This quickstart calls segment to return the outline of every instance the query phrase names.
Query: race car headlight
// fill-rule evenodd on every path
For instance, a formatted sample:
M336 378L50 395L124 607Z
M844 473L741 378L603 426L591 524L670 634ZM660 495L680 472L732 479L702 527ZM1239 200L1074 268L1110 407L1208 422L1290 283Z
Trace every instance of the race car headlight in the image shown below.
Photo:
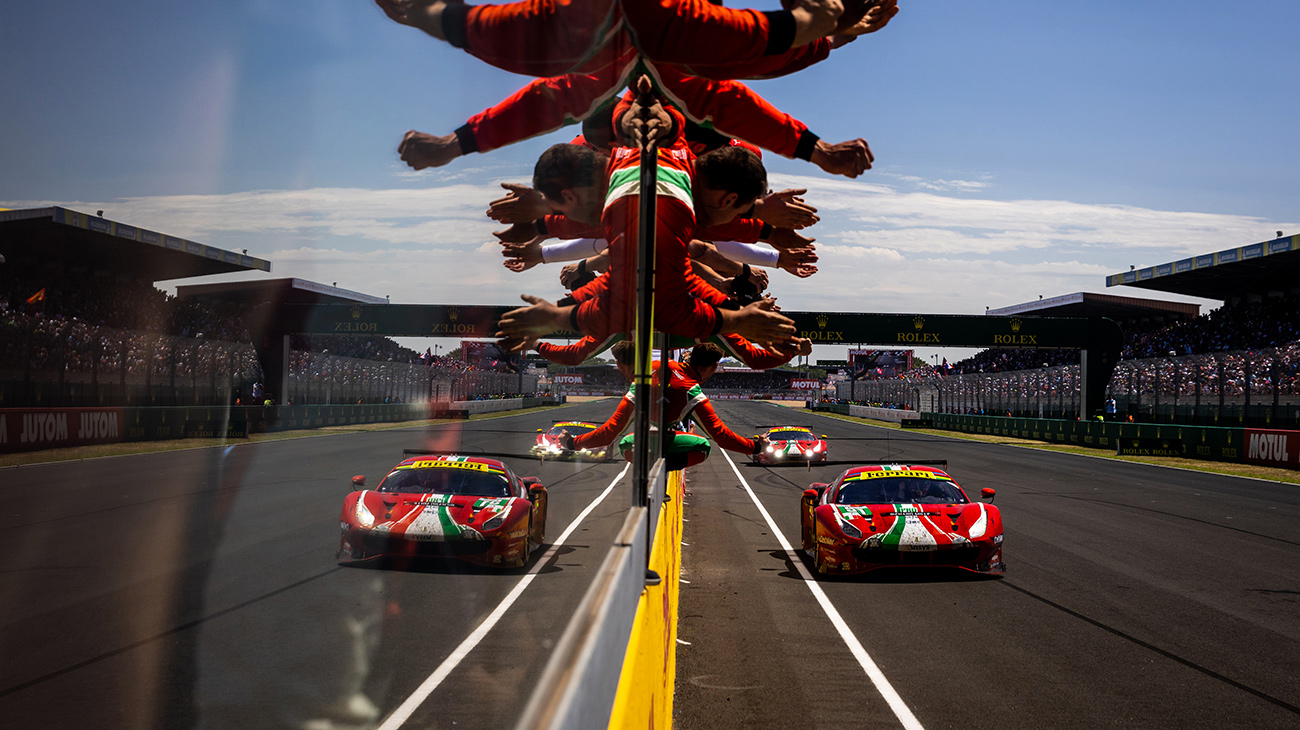
M840 522L841 531L842 530L846 536L859 539L863 537L863 533L855 526L845 520L844 522Z
M504 522L504 515L497 515L481 525L481 529L486 531L489 530L493 530L501 527Z
M363 500L358 499L356 503L355 514L359 525L366 528L372 527L375 521L374 515L368 510L364 504Z
M766 447L766 452L771 453L775 452L775 447L771 445L770 445Z
M815 451L811 449L810 449L805 452L806 457L811 457L814 455Z

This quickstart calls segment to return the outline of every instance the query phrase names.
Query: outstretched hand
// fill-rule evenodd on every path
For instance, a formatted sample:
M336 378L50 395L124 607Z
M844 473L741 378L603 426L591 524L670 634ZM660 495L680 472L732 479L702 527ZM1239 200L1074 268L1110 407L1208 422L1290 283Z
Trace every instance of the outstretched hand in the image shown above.
M899 11L897 0L880 0L855 21L849 22L853 20L848 12L843 16L834 33L837 37L846 36L851 38L866 34L875 32L885 27L888 23Z
M754 217L776 228L802 229L818 222L817 209L804 202L800 196L806 194L807 189L789 189L770 193L756 202L755 206Z
M774 298L765 298L745 306L738 310L719 310L723 316L723 333L733 332L757 343L765 345L777 345L793 341L797 333L792 320L778 313Z
M800 278L806 278L816 273L818 269L814 264L819 259L814 247L810 246L805 248L785 249L780 251L778 257L778 267Z
M541 247L542 237L538 236L524 243L501 241L502 247L502 255L508 259L504 264L506 268L517 273L530 269L542 262L542 251Z
M524 294L520 298L530 305L518 308L503 315L494 336L508 340L524 341L538 338L569 327L569 315L573 307L561 307L540 297ZM521 351L522 346L517 345L509 351Z
M460 144L454 133L443 136L435 136L413 130L409 130L404 136L398 148L400 159L414 169L418 170L446 165L462 154Z
M442 11L447 4L459 4L464 0L376 0L377 4L389 18L401 24L419 29L441 40L446 40L441 25Z
M807 237L787 228L774 228L766 241L769 245L779 250L812 248L816 239Z
M537 227L534 223L530 222L514 223L510 228L500 231L493 232L501 244L523 244L535 240L540 240ZM540 255L540 242L539 244L539 257Z
M551 212L542 194L528 186L510 183L501 183L501 187L507 190L508 194L503 197L490 202L487 214L489 218L501 223L509 225L532 222L544 217Z
M666 139L672 135L674 124L673 119L663 107L660 99L655 93L653 84L648 75L643 74L634 83L635 99L619 120L619 131L625 143L644 151L650 143Z
M860 138L832 145L818 139L811 156L811 161L827 172L854 178L872 166L874 157L866 141Z

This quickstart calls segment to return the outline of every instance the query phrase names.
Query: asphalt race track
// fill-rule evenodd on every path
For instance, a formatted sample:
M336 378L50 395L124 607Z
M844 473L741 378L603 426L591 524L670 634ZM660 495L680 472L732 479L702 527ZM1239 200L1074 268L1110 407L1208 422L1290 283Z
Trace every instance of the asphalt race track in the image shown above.
M922 728L1203 727L1295 728L1300 720L1300 487L872 428L767 403L715 403L722 418L740 434L780 424L806 425L832 438L830 459L947 459L949 473L971 493L993 486L1005 520L1007 577L992 580L956 572L917 571L818 581L829 600ZM678 728L898 727L902 724L833 627L725 459L712 458L688 478L679 635L675 713ZM798 497L811 481L831 481L843 467L752 467L736 464L782 533L798 549Z
M941 459L969 493L994 486L1006 526L1007 577L998 580L930 570L817 581L833 611L884 679L874 683L801 576L802 558L790 558L720 450L688 475L675 714L679 728L899 727L905 724L885 697L891 692L920 727L1297 727L1300 714L1300 487L1005 447L868 427L769 404L720 402L718 412L739 433L798 423L830 436L832 459ZM9 530L0 562L0 727L360 728L377 726L450 658L457 663L409 716L408 728L511 727L619 526L631 497L625 481L614 487L549 560L511 571L480 570L443 560L378 569L337 566L338 511L353 474L366 474L372 486L409 447L523 452L553 419L597 420L613 409L609 402L517 416L434 427L347 434L0 470ZM519 473L539 476L551 492L546 539L552 543L615 479L623 465L516 462ZM741 459L737 469L786 538L798 545L798 496L810 481L830 481L841 468L750 467ZM534 569L538 573L476 647L457 649Z
M373 727L368 703L387 716L433 672L533 567L498 572L447 561L429 561L406 570L338 567L339 513L353 474L366 474L372 487L402 456L403 447L527 452L539 428L558 418L598 417L611 408L592 404L519 416L425 428L367 432L187 451L61 463L0 470L10 527L0 566L3 581L0 638L0 728L135 728ZM412 716L409 726L435 728L511 727L619 527L632 498L625 479L584 521L496 626ZM619 475L625 463L576 464L512 460L522 474L539 476L549 489L548 544Z

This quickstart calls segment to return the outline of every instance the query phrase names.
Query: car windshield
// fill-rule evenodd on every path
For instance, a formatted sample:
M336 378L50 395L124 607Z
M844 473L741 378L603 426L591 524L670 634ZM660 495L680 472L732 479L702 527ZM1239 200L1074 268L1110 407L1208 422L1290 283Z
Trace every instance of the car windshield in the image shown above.
M565 425L557 425L551 428L547 435L555 437L558 436L564 431L568 431L569 435L576 436L582 435L594 430L593 426L570 424Z
M813 442L818 439L810 432L798 430L778 430L769 432L769 439L774 440L809 442Z
M848 479L840 486L835 499L836 504L960 504L968 501L954 483L945 480L915 477L878 477L861 479Z
M395 493L432 493L454 495L466 495L486 497L511 497L508 479L502 474L458 468L438 468L399 468L390 473L379 486L377 491Z

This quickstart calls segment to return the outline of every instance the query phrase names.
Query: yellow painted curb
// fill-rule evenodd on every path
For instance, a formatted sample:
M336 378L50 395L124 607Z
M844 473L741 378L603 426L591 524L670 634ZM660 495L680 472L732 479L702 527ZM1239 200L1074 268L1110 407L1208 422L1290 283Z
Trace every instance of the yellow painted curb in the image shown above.
M671 727L674 685L681 549L683 483L680 470L668 475L666 492L671 498L660 511L655 541L651 547L649 567L661 577L660 585L647 586L641 595L621 674L609 727L615 730Z

